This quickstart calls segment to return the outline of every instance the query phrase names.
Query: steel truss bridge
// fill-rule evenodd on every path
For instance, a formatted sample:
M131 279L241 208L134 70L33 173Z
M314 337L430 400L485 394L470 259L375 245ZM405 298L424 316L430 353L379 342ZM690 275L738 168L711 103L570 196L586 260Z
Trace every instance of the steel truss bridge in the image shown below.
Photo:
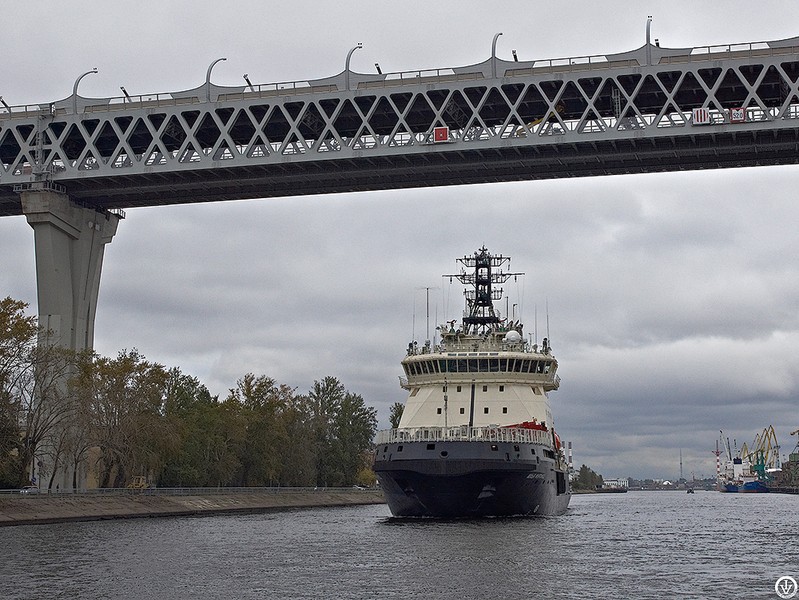
M22 214L20 192L41 186L66 193L77 204L98 210L220 200L535 179L795 163L799 154L799 37L780 41L694 48L669 49L649 44L628 53L531 61L508 61L493 57L472 66L406 72L365 74L349 71L321 80L225 87L206 82L198 88L181 92L92 99L73 95L61 101L31 106L0 106L0 216Z

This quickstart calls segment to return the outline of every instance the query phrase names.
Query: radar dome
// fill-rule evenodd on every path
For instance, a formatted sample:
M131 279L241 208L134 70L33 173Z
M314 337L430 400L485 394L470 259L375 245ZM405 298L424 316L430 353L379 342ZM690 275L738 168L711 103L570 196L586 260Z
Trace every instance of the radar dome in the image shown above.
M510 330L512 331L507 332L504 338L504 342L509 343L517 343L521 341L521 336L519 332L515 330Z

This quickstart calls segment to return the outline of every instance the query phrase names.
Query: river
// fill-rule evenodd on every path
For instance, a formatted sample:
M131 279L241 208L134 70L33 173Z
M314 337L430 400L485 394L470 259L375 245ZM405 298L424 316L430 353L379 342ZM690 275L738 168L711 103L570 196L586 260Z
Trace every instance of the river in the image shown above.
M799 580L799 546L796 535L798 496L771 494L725 494L699 491L693 495L679 492L643 492L574 496L566 515L552 518L404 522L391 519L386 505L296 510L244 515L120 520L0 528L0 599L9 600L36 598L91 599L163 598L168 599L470 599L649 598L779 598L773 585L785 574Z

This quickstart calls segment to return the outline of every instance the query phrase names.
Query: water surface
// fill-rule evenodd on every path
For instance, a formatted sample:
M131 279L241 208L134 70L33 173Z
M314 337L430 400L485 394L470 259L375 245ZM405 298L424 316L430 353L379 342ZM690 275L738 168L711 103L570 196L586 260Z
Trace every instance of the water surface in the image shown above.
M124 599L128 598L225 599L425 599L690 598L777 598L773 583L784 574L799 579L799 546L796 535L798 496L771 494L722 494L715 492L631 492L626 494L576 495L566 516L548 518L453 521L398 521L390 518L386 505L300 510L243 515L125 520L0 528L0 598L11 600L33 598Z

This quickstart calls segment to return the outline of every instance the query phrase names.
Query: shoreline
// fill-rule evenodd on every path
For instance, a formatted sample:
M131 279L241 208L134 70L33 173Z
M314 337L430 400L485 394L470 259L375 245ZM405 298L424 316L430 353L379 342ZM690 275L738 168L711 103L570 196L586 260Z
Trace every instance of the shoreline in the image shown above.
M302 508L347 506L385 503L381 490L291 488L284 490L276 489L244 490L240 488L223 490L144 490L138 491L124 490L111 494L82 494L0 495L0 527L8 526L119 519L210 515L232 513L251 513Z

